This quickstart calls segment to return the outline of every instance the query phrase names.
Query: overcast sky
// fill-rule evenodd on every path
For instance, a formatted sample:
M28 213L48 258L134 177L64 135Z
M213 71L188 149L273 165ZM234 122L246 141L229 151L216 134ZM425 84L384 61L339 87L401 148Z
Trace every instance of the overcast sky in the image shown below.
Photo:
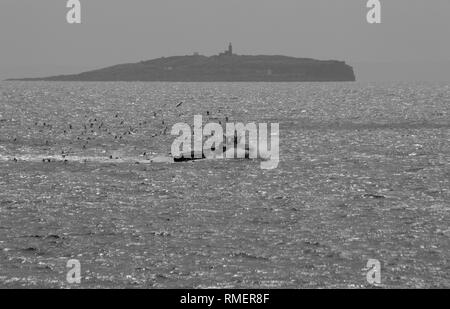
M382 0L382 25L369 25L366 21L366 0L82 0L82 25L69 25L66 21L66 0L0 0L0 78L41 76L65 73L74 73L116 64L146 60L162 56L190 54L196 52L206 55L217 54L227 47L228 42L232 41L237 54L278 54L301 57L344 60L354 66L359 80L450 80L450 0Z

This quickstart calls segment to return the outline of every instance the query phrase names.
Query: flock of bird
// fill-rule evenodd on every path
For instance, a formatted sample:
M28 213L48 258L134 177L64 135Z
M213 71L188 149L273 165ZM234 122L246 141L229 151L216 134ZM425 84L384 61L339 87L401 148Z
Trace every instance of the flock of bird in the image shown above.
M77 151L84 151L94 146L98 140L104 140L108 138L115 142L122 143L126 143L126 138L137 134L149 129L150 124L153 129L149 138L156 138L159 136L166 136L169 132L169 127L161 110L157 112L153 112L153 117L149 120L144 120L134 125L129 125L117 112L112 120L107 122L102 120L98 117L94 117L87 115L84 116L85 120L78 123L70 123L64 124L62 128L46 121L44 122L34 122L34 128L29 127L28 129L37 132L44 137L45 143L40 146L51 147L53 142L45 138L45 135L54 137L55 135L59 135L64 139L69 141L60 151L60 155L64 163L68 162L67 158L72 155L76 155ZM52 158L43 158L42 162L52 162ZM174 108L180 108L184 102L179 102ZM211 119L211 112L206 110L206 115ZM109 155L109 159L120 159L113 155ZM18 144L18 138L16 137L11 141ZM147 152L143 152L141 156L147 156ZM18 159L14 157L13 161L18 163ZM224 118L228 122L228 116Z

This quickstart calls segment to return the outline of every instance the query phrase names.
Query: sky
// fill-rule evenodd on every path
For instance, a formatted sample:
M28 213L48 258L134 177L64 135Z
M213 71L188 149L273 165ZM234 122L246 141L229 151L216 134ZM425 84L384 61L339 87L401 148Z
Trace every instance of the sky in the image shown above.
M342 60L354 66L358 80L365 81L393 80L450 81L450 0L382 0L382 24L367 24L367 0L142 0L80 0L82 7L82 24L67 24L66 19L66 0L0 0L0 79L19 77L32 77L75 73L122 63L136 62L166 56L191 54L195 52L205 55L217 54L227 48L229 42L233 42L234 50L237 54L271 54L313 58Z

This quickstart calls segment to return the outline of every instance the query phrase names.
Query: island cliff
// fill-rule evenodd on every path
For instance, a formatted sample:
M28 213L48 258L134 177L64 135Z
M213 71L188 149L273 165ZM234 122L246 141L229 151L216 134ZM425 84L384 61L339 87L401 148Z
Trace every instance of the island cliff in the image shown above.
M163 81L186 82L317 82L340 81L355 81L355 75L352 67L341 61L330 60L324 61L305 58L299 58L283 56L249 56L233 54L231 43L229 49L225 52L218 55L209 57L196 54L187 56L164 57L152 60L129 64L123 64L73 75L64 75L41 78L27 78L18 80L71 81Z

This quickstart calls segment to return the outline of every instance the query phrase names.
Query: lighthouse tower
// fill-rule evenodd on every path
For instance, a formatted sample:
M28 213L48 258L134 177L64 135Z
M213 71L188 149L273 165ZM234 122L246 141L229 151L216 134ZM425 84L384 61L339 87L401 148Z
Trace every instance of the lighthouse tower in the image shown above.
M223 52L218 55L220 56L232 56L233 54L233 48L232 43L229 43L228 50L226 50Z

